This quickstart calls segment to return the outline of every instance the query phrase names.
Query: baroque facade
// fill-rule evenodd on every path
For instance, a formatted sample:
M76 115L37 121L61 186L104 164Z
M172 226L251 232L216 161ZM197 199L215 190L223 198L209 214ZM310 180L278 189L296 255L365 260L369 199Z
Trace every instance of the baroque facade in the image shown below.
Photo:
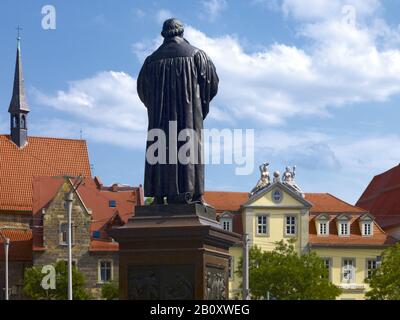
M287 167L282 179L276 171L273 178L268 180L261 188L255 188L250 194L242 193L240 197L242 201L235 201L236 207L231 210L220 210L220 218L221 226L235 232L249 235L249 246L259 246L262 250L269 251L275 249L275 243L283 239L295 239L295 247L300 255L311 250L321 257L329 271L330 280L343 291L338 299L363 299L368 287L364 280L379 263L382 251L388 246L395 244L396 240L385 232L370 213L366 210L347 203L328 193L303 193L295 182L293 172ZM242 245L230 248L232 270L229 285L230 299L241 295L240 286L242 279L236 272L243 250ZM218 208L220 204L212 199L224 196L231 199L230 193L209 192L206 196L207 201ZM262 179L266 176L264 172ZM242 199L247 196L246 201ZM236 194L235 199L239 198Z

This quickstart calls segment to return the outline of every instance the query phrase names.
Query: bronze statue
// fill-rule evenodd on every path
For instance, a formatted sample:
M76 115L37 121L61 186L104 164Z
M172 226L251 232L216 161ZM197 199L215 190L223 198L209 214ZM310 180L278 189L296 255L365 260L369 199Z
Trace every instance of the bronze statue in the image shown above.
M137 91L148 112L148 130L160 129L165 132L167 145L163 163L150 163L146 156L144 191L146 197L155 197L155 203L164 204L164 197L167 197L168 203L190 202L197 202L204 203L203 197L204 191L204 163L202 155L202 136L203 122L209 111L209 103L217 93L219 80L214 66L211 60L203 51L192 46L187 40L183 38L184 28L181 22L176 19L169 19L164 22L162 33L164 40L163 44L152 54L146 58L139 75L137 83ZM178 160L178 152L183 145L192 138L188 137L184 142L177 138L180 132L186 129L191 129L199 139L193 141L197 144L191 151L199 161L184 163ZM154 143L148 139L146 151Z

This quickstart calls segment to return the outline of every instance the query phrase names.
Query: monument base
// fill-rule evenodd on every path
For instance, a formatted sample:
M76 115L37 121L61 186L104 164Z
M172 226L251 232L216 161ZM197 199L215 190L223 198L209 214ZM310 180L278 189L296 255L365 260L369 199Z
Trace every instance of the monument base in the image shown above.
M132 300L187 300L196 299L219 300L228 299L229 248L241 242L241 235L223 230L215 219L215 209L198 204L172 204L163 205L136 206L135 216L131 218L125 226L112 230L111 235L119 244L120 298Z

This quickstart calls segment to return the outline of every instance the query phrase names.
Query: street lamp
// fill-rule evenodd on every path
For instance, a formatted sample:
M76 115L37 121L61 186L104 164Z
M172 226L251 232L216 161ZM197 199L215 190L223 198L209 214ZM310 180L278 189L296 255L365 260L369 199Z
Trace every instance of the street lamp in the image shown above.
M0 230L0 236L3 240L4 242L5 260L5 300L9 300L9 284L8 277L9 261L8 252L9 254L10 239L6 237L5 237L1 229Z
M76 177L68 176L64 176L63 178L68 179L72 183L71 179L76 179L66 197L67 206L68 226L67 234L68 242L68 268L67 266L68 272L68 300L73 300L72 265L72 209L74 194L77 190L83 181L83 178L80 176Z
M249 289L249 238L249 234L245 233L243 237L243 300L250 300Z

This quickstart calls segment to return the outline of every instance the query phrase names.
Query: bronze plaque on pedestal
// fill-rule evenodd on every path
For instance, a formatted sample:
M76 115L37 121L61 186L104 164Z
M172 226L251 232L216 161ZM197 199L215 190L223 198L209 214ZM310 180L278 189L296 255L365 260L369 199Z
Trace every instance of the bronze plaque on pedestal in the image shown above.
M151 266L128 266L128 300L190 300L194 299L194 266L188 265L155 265Z

